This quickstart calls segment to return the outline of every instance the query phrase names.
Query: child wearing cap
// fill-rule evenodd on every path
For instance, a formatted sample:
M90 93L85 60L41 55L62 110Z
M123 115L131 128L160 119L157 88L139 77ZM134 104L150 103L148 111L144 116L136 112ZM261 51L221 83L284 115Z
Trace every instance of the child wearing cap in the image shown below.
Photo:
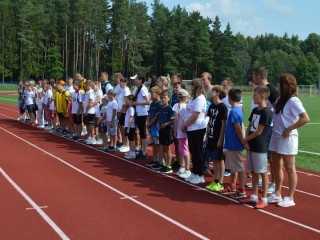
M190 156L188 144L187 134L181 130L184 120L185 122L186 107L187 103L189 100L189 95L188 91L184 89L180 89L177 93L177 95L180 101L173 106L174 116L175 116L174 123L174 135L178 142L178 150L175 155L180 155L180 168L176 173L179 177L186 178L190 176L191 172L189 168L190 162Z
M106 112L107 126L107 130L110 137L110 146L105 151L112 152L116 151L116 146L117 126L117 114L118 104L116 100L115 99L115 94L116 94L114 89L110 89L108 93L109 103L108 101Z

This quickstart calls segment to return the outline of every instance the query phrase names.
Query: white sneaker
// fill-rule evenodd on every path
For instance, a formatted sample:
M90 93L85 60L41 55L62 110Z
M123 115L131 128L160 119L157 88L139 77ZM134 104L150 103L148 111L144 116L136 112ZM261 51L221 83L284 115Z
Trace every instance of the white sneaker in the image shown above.
M191 175L191 171L190 170L186 170L181 174L178 176L182 178L187 178Z
M284 197L284 199L280 202L279 202L276 204L280 207L288 207L295 206L295 204L292 198L291 200L290 197Z
M135 159L136 158L136 154L134 153L129 152L129 153L124 156L126 159Z
M47 126L43 129L47 130L51 130L52 128L52 126Z
M282 201L282 197L280 196L275 195L277 194L274 194L270 195L267 199L268 203L278 203Z
M276 193L275 192L275 187L276 187L274 183L270 183L268 187L268 189L267 193L272 194Z
M180 167L178 171L177 170L176 175L178 175L178 176L185 172L185 168L183 167L184 168Z
M103 140L99 138L100 139L96 140L96 144L102 145L103 144Z
M118 149L118 150L123 153L130 151L130 148L126 146L124 146Z
M86 143L86 144L91 145L92 145L96 144L96 140L93 138L88 137L88 139Z
M205 181L204 177L202 176L194 175L197 177L192 178L189 182L193 184L195 184L204 183Z
M190 182L192 179L193 178L196 176L192 173L187 177L184 179L188 182Z
M37 126L37 128L42 129L46 128L42 125L39 126Z

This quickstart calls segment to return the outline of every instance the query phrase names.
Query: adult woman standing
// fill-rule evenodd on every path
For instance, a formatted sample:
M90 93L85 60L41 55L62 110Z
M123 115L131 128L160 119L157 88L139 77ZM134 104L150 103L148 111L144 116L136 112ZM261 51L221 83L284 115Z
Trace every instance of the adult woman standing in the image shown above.
M144 85L145 79L146 81L145 76L141 74L138 74L133 77L130 79L135 79L134 81L135 87L132 94L133 94L134 98L132 104L134 107L135 105L136 113L136 126L138 127L141 140L141 151L137 154L136 159L145 159L147 158L146 147L147 143L146 126L146 121L148 113L148 106L150 103L148 90Z
M276 189L275 194L272 194L268 199L268 203L278 203L277 205L281 207L287 207L294 206L293 196L297 183L297 177L295 163L295 156L298 150L298 128L309 122L309 117L301 102L296 94L297 86L296 78L292 74L287 73L280 75L279 84L279 97L275 105L273 116L273 132L269 147L269 150L272 151L272 157L275 167L275 173ZM289 185L288 197L287 195L283 200L281 196L281 191L283 179L283 172L282 168L283 162L288 175Z
M182 127L182 131L187 131L187 134L189 146L189 150L192 156L192 160L193 166L192 174L185 180L195 184L204 183L205 181L203 175L204 164L203 147L203 143L204 137L206 130L206 123L205 119L206 113L206 99L203 93L203 87L201 79L194 79L191 83L190 87L190 91L192 98L188 103L186 109L186 120Z

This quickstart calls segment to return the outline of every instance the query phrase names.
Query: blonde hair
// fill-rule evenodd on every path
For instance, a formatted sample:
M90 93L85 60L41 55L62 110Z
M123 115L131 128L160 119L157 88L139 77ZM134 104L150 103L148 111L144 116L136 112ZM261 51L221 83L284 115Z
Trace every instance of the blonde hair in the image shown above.
M165 76L161 76L157 79L161 80L161 81L166 88L170 87L170 82L171 84L170 78L169 78Z
M97 88L97 92L99 90L101 90L101 82L97 81L95 81L94 84Z
M159 95L163 92L162 91L159 87L155 86L156 87L152 87L150 91L151 93L155 93Z

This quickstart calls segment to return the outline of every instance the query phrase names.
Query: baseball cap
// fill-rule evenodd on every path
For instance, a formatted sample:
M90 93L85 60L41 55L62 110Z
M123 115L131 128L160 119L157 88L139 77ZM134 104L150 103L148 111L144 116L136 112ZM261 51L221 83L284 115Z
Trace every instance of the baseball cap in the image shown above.
M189 95L188 91L184 89L180 89L178 93L178 96L181 97L189 97Z
M130 79L135 80L136 79L138 75L136 73L134 76L130 77Z
M65 81L61 80L57 83L63 86L66 84Z
M115 95L116 93L114 89L110 89L108 92L108 95L110 93Z
M106 95L108 94L104 94L102 98L106 100L109 100L108 96Z

